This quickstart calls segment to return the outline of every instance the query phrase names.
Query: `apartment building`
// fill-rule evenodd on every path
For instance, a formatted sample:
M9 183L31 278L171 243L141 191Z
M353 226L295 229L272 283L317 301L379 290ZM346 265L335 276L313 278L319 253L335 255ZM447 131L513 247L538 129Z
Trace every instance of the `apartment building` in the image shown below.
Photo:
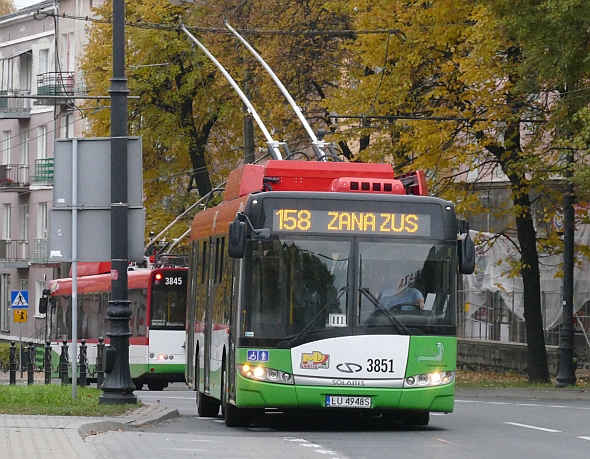
M48 263L47 247L49 210L53 201L53 151L55 138L81 137L86 127L84 116L78 108L84 100L78 98L86 93L83 79L77 68L77 57L82 53L86 38L88 22L71 18L91 16L92 0L49 0L24 8L0 18L0 342L22 339L45 340L46 314L41 314L38 307L39 300L50 279L60 275L60 265ZM11 306L11 298L14 291L28 291L28 306L25 323Z

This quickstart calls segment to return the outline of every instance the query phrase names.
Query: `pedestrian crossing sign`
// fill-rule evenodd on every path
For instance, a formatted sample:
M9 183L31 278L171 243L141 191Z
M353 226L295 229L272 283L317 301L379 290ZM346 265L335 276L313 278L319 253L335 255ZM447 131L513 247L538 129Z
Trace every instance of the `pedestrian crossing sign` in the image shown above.
M11 305L12 309L28 309L28 291L11 291Z

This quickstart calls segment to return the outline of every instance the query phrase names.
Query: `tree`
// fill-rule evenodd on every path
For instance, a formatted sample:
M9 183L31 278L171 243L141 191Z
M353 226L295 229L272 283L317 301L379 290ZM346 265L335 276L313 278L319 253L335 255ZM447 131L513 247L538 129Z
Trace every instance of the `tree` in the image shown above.
M6 15L12 13L16 11L13 0L0 0L0 16Z
M352 120L347 126L359 138L370 136L370 147L359 155L361 160L378 161L389 158L400 172L415 169L427 169L433 193L457 202L458 212L466 214L484 211L474 190L484 181L500 171L509 184L513 205L496 211L499 215L510 214L512 224L497 231L513 239L521 254L511 274L523 277L529 380L534 381L549 381L541 311L539 267L542 255L560 250L559 239L548 223L559 204L552 178L563 171L560 152L554 148L555 125L549 121L558 113L547 93L534 92L523 82L524 44L516 40L502 21L480 2L440 0L434 2L373 0L368 2L352 0L346 4L351 10L356 30L368 29L391 30L388 34L358 35L348 49L357 57L344 70L347 86L332 92L328 102L330 109L342 114L365 114L370 122L356 126ZM464 180L467 171L478 178L468 184ZM521 15L519 7L513 14Z
M264 121L280 140L286 140L294 151L309 146L309 139L271 79L243 46L231 36L223 24L224 17L236 28L283 30L285 35L247 34L247 39L252 42L279 76L295 99L313 116L324 119L326 112L319 104L325 87L337 77L338 67L329 63L338 59L321 59L331 53L339 52L338 37L301 34L301 30L330 28L346 19L323 8L325 1L305 2L229 2L220 1L208 6L201 5L174 7L164 0L145 3L139 0L130 0L126 5L128 47L126 53L130 94L141 98L129 101L130 135L141 135L143 139L145 188L148 221L147 230L158 231L195 200L195 190L201 197L211 190L212 183L219 184L242 158L242 113L240 99L214 66L176 26L181 20L228 70L241 87L249 86L253 103ZM93 24L82 65L91 94L107 94L111 69L111 24ZM108 135L110 118L107 110L99 110L90 116L89 135L100 136ZM95 9L95 14L106 19L111 18L111 1ZM262 136L257 131L258 145L266 145ZM298 65L291 65L291 55L298 56Z

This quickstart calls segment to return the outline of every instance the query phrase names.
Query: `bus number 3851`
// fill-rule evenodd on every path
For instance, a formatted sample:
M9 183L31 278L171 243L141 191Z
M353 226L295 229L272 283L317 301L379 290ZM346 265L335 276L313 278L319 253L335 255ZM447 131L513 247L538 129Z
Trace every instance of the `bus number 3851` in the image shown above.
M394 372L394 363L393 359L368 359L367 362L368 365L367 370L369 372L392 373Z

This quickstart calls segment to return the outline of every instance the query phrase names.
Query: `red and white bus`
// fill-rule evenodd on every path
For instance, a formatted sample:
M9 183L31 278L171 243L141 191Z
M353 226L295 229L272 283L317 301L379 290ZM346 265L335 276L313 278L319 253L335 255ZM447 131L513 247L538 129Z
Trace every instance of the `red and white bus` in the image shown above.
M129 356L131 377L139 390L145 383L150 390L163 390L171 382L185 382L185 326L187 283L187 267L167 267L153 269L147 268L130 268L128 272L128 297L132 312L129 328L131 334ZM88 361L88 376L90 380L96 379L95 367L97 344L100 337L104 338L105 344L109 344L108 334L110 326L107 316L111 291L110 263L80 263L78 269L77 298L77 338L86 340ZM50 295L48 312L49 330L53 351L53 368L57 370L61 345L64 339L72 341L72 278L54 279L49 284Z

